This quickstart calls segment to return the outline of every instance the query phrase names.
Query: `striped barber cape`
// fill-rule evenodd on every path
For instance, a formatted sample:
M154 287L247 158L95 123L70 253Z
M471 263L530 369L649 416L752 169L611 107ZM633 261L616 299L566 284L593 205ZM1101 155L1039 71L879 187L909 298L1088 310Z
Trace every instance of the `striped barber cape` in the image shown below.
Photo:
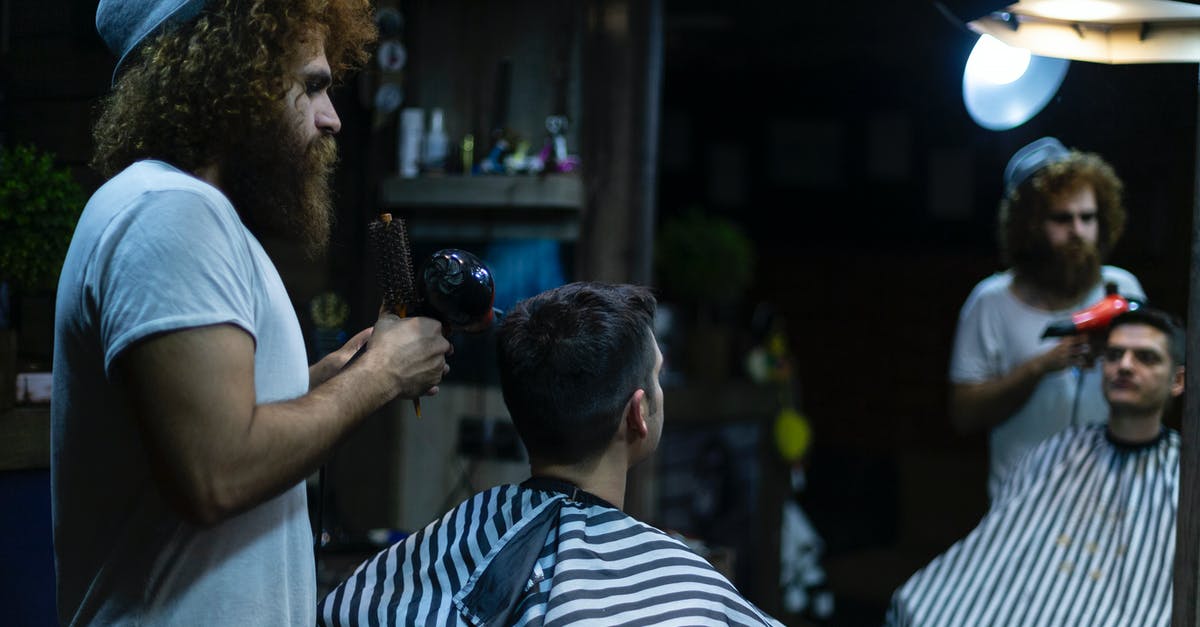
M1105 425L1069 429L1042 443L1025 456L976 529L907 580L893 595L885 620L887 625L945 626L1038 625L1138 626L1170 625L1178 489L1180 436L1176 431L1164 429L1158 440L1142 445L1125 445L1109 439Z
M540 478L519 485L504 485L480 492L434 522L369 559L323 599L318 608L318 623L323 626L442 625L675 625L691 627L709 625L781 625L742 597L728 580L684 544L586 493L532 488Z

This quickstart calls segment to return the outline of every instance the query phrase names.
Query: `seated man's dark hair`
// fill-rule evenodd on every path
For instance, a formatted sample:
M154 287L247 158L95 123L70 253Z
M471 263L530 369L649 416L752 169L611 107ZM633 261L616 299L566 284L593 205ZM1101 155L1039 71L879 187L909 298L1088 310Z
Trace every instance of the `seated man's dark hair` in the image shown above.
M1114 329L1124 324L1142 324L1154 327L1166 334L1168 341L1168 352L1174 366L1184 365L1186 353L1186 338L1185 327L1179 318L1162 310L1145 306L1141 306L1137 309L1125 312L1114 318L1108 328L1107 333L1111 334Z
M628 398L639 388L647 391L653 405L654 374L656 355L652 326L657 304L650 290L642 286L579 282L555 288L519 302L506 316L497 330L498 364L503 397L531 459L550 463L573 464L592 459L607 447L618 428Z

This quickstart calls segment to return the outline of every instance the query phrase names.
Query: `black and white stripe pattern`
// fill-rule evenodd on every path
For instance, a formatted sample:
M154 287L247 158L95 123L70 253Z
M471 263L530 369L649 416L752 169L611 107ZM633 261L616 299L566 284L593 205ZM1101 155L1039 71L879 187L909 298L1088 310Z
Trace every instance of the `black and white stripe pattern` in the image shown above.
M780 625L743 598L707 561L670 536L611 507L578 503L561 494L508 485L480 492L423 529L368 560L321 602L318 611L319 625L546 625ZM551 523L531 570L503 573L503 578L523 584L523 590L503 618L491 621L473 605L471 591L487 577L489 567L507 564L501 556L539 519Z
M1118 445L1107 439L1105 426L1070 429L1044 442L1027 455L999 493L990 511L972 532L915 574L893 596L885 624L897 626L962 625L1170 625L1179 467L1179 433L1168 430L1153 444L1137 447Z

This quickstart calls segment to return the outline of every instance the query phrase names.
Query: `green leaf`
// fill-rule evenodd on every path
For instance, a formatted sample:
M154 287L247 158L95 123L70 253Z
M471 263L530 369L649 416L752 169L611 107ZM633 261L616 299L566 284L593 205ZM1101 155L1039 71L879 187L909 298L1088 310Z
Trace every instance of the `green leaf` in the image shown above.
M680 298L697 302L728 302L736 300L745 291L753 277L754 252L752 243L739 226L730 220L721 217L708 215L696 208L665 222L656 242L655 253L656 272L664 290Z
M57 280L73 230L85 202L84 193L67 168L56 166L54 156L31 145L17 145L9 147L0 147L0 280L6 280L18 287L35 288L48 286Z

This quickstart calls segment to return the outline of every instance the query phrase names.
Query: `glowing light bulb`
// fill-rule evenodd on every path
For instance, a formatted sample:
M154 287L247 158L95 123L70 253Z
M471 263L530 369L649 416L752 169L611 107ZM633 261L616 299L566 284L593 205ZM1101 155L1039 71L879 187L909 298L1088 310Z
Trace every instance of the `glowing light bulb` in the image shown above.
M975 80L996 85L1006 85L1019 79L1029 67L1031 54L1028 50L1009 46L989 35L983 33L978 40L969 57L964 71Z

